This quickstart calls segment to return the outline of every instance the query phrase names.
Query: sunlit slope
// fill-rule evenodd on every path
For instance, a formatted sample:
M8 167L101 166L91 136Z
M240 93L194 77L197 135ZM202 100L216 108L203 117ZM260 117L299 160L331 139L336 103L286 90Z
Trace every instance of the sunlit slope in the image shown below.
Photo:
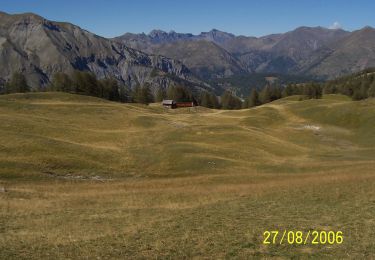
M257 108L235 111L213 110L198 107L189 109L167 110L156 104L148 106L110 102L90 97L60 93L32 93L26 94L5 95L0 97L0 173L3 177L42 176L46 174L112 177L147 176L184 176L217 173L243 173L247 172L298 173L345 168L355 165L363 167L373 166L375 135L373 128L375 124L375 100L353 102L342 96L329 96L321 100L298 101L292 98L277 101Z
M0 186L5 188L7 192L0 192L0 259L99 259L192 258L222 259L227 258L251 259L258 258L371 259L374 254L375 177L374 146L375 100L353 102L342 96L332 95L320 100L298 101L300 97L295 96L252 109L237 111L212 110L204 108L165 110L158 103L147 106L113 103L90 97L57 93L33 93L25 95L0 96ZM300 230L306 233L311 230L342 231L345 237L343 244L303 245L263 245L265 230Z

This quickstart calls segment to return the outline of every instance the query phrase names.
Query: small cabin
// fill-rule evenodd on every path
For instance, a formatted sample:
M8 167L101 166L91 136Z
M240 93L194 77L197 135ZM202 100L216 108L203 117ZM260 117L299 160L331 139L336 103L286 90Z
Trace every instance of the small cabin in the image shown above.
M177 109L179 107L194 107L194 102L176 102Z
M186 107L194 107L196 105L193 101L191 102L177 102L173 100L163 100L162 105L165 107L171 108L172 109Z
M177 103L173 100L163 100L162 103L163 106L166 107L173 109L177 107L176 104Z

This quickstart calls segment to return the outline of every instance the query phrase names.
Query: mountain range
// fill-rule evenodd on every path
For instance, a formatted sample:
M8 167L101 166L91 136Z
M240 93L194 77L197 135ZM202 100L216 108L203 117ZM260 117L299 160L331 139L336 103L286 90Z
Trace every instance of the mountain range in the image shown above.
M148 34L135 34L127 33L114 39L115 40L148 53L165 55L180 60L199 76L204 79L234 75L240 73L273 73L307 75L319 78L333 78L341 75L358 71L375 65L375 29L368 27L352 32L339 29L329 29L321 27L300 27L292 31L285 33L268 35L261 37L236 36L216 29L196 35L171 32L167 33L159 30L155 30Z
M138 34L127 33L121 36L109 39L98 36L70 23L50 21L32 13L12 15L0 12L0 84L8 81L13 71L20 71L25 74L30 85L35 88L46 85L56 71L70 72L76 69L91 71L100 78L112 76L130 87L148 82L154 90L160 87L165 88L171 84L183 84L197 90L204 88L209 89L215 87L205 83L217 79L223 79L239 75L273 73L304 76L320 79L329 79L375 66L375 29L367 27L351 32L340 29L329 29L321 27L300 27L292 31L260 37L238 36L215 29L195 35L188 33L166 32L159 30Z

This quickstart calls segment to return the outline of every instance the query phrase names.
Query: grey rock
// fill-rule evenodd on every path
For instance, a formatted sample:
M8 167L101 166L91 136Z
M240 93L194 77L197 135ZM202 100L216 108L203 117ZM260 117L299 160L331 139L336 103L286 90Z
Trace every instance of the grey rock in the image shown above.
M187 67L179 61L157 55L152 55L127 47L125 44L98 36L70 23L55 22L47 20L35 14L10 15L5 13L0 13L0 63L2 68L0 72L0 82L8 80L13 72L20 71L26 74L27 82L34 88L46 86L54 73L59 72L69 73L76 69L94 72L100 78L113 76L130 87L147 82L157 87L161 81L166 85L174 81L170 75L189 83L191 87L198 88L202 86L209 87L195 77Z

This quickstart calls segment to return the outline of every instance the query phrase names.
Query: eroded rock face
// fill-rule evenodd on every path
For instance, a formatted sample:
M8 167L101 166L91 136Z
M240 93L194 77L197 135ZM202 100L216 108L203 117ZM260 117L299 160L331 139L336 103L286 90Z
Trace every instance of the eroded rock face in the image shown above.
M101 78L112 76L132 87L139 83L148 82L157 87L162 78L171 75L190 82L192 86L204 84L192 76L188 68L178 61L157 55L151 55L129 48L124 44L100 37L69 23L52 22L34 14L9 15L4 13L0 13L0 62L1 66L0 75L1 81L8 80L13 72L20 71L24 73L30 86L36 88L45 86L50 80L53 74L57 72L71 72L75 69L91 71Z

